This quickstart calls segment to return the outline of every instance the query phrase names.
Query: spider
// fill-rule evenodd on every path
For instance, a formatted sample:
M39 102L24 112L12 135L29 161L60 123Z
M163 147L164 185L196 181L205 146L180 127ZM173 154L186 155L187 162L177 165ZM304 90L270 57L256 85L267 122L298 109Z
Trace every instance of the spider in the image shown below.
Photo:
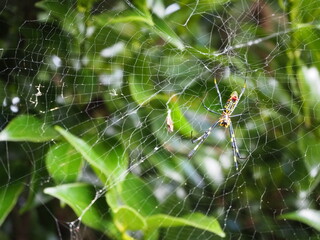
M199 147L206 139L217 125L218 124L223 127L229 128L229 130L233 152L233 157L235 164L237 172L238 170L238 159L247 159L241 157L239 151L237 144L231 119L231 117L237 117L243 114L232 115L232 114L239 102L241 97L246 89L246 79L242 89L239 96L236 90L232 92L224 107L223 108L222 102L222 98L215 78L214 82L219 98L220 104L222 108L222 113L216 112L205 106L206 105L202 102L205 109L210 112L220 115L219 121L217 121L207 130L199 137L193 140L192 139L192 143L200 142L189 152L188 156L189 160L194 154Z

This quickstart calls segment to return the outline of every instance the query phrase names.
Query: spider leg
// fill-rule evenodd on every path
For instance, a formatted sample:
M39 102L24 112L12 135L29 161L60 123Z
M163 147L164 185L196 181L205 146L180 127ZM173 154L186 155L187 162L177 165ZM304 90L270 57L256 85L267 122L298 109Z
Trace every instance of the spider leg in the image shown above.
M194 143L198 142L199 140L199 142L194 148L194 149L189 152L188 156L189 160L194 154L199 147L206 139L210 134L211 132L216 126L219 122L218 120L217 122L216 122L198 138L192 141Z
M232 123L231 121L230 124L229 129L231 141L233 152L234 161L236 166L236 170L238 171L239 170L238 165L238 159L245 159L247 158L242 158L240 155L239 150L237 145L235 136Z
M216 112L207 107L204 103L204 101L202 101L202 104L205 109L210 112L213 113L218 114L216 115L221 115L221 113Z
M238 117L243 115L243 112L242 114L238 114L229 116L230 118L233 117Z
M246 88L247 78L245 78L244 86L243 87L240 94L238 99L240 100L241 96L242 96Z
M222 99L221 94L219 90L219 88L215 77L214 80L215 87L217 91L219 98L220 104L222 109L224 109L222 102Z

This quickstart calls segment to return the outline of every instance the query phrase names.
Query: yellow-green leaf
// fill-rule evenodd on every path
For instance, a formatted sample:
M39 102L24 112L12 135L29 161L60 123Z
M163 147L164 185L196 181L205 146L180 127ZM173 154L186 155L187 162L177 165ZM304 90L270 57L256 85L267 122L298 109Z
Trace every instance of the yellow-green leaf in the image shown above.
M133 231L137 230L141 230L145 228L146 226L146 222L142 215L140 214L134 209L128 206L121 206L115 211L114 216L115 222L117 226L120 231L133 230Z
M0 141L13 141L17 142L18 141L39 142L43 142L52 140L58 137L58 133L44 122L37 118L30 115L20 115L12 120L6 127L3 131L0 132Z
M212 217L209 217L200 213L191 213L193 214L186 215L182 217L174 217L167 215L163 214L159 214L148 217L147 220L148 227L152 229L158 229L156 228L166 227L166 228L170 227L189 226L193 227L214 233L221 237L225 237L225 234L221 228L219 223L216 218Z
M319 210L307 209L303 209L293 212L284 214L279 217L281 219L286 219L298 221L308 225L312 227L318 231L320 231L320 212Z
M21 192L23 188L23 183L21 182L15 182L17 183L10 184L6 186L1 186L0 191L0 226L1 226L7 216L15 205Z

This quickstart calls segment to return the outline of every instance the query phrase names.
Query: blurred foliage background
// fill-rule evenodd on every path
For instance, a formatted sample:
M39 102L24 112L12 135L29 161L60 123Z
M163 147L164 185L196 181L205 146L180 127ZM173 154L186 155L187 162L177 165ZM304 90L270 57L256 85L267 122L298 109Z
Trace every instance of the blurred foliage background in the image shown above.
M0 98L1 102L0 131L0 239L263 239L319 239L320 226L319 193L320 119L319 93L320 89L320 55L319 0L266 1L186 0L128 0L118 1L96 0L27 0L23 1L2 1L0 8ZM194 148L191 139L202 135L219 117L203 108L202 103L219 113L233 90L240 92L246 81L246 89L234 114L242 114L232 119L240 155L239 172L235 169L228 130L217 127L192 158L186 156ZM213 79L217 79L222 98L221 104Z

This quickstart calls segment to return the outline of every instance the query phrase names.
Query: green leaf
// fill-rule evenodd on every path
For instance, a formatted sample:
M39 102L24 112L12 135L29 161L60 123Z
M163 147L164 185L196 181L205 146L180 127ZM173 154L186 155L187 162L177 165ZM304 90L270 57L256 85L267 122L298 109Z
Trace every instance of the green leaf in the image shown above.
M301 51L301 49L305 48L305 50L301 52L303 56L299 57L299 60L304 59L303 55L307 53L311 55L307 57L312 57L312 64L318 68L319 70L320 66L319 62L320 58L320 54L318 50L318 47L320 43L320 36L319 25L315 24L312 20L311 22L307 23L298 24L297 28L293 32L292 36L294 40L293 42L296 43L295 47L296 51Z
M123 182L119 183L117 187L110 189L106 195L108 204L112 208L115 213L120 206L126 205L134 209L139 212L143 216L151 216L149 215L160 213L159 205L156 198L154 196L152 190L148 187L148 183L145 183L143 180L132 174L128 174Z
M183 24L188 23L188 29L195 25L199 27L200 22L199 18L208 12L210 13L214 12L218 12L224 9L226 3L231 2L230 0L203 0L199 1L189 0L184 0L180 7L179 13L182 15L181 20ZM198 19L195 22L194 19ZM234 3L237 1L233 1ZM235 7L237 8L237 4Z
M116 229L112 222L111 217L108 213L108 207L105 202L102 198L96 198L96 189L92 186L87 184L81 183L77 183L73 184L69 184L61 185L56 187L46 188L44 192L56 198L70 206L83 223L94 229L104 232L110 236L116 237L119 234Z
M149 187L149 183L145 183L142 179L132 174L128 174L126 178L121 184L122 190L121 195L126 204L131 207L137 210L144 216L151 215L157 213L159 213L158 202L154 196L152 191Z
M36 166L34 171L32 171L32 175L29 183L28 184L29 190L27 198L24 203L22 207L19 209L19 213L22 214L26 212L35 207L38 203L36 200L37 194L43 183L42 184L43 178L42 171L37 171L40 170ZM38 161L39 163L43 161Z
M200 213L191 213L193 214L186 215L182 217L173 217L168 215L162 214L154 215L147 218L147 220L148 228L153 229L164 227L166 228L184 226L189 226L193 227L214 233L221 237L225 237L225 234L221 228L218 221L217 222L216 218L206 216Z
M48 171L50 175L58 184L64 182L64 183L76 181L79 173L81 169L82 161L82 155L73 148L73 146L66 142L62 142L64 143L59 143L51 147L48 152L46 156L46 166Z
M162 19L158 17L154 14L151 16L148 10L138 11L140 10L133 10L129 9L131 10L126 10L120 13L104 13L95 17L94 16L94 21L99 25L103 27L109 24L119 23L142 22L147 23L150 28L150 30L158 35L170 44L176 47L182 51L185 47L183 42L167 23Z
M63 28L66 32L71 33L76 36L80 33L80 27L82 20L83 16L76 11L76 9L73 9L71 4L67 3L61 3L57 1L47 0L43 0L45 1L37 2L35 5L40 8L45 10L55 17L61 21L58 22L60 22Z
M293 26L295 26L295 24L302 23L307 23L312 22L316 20L320 13L320 11L318 7L319 6L319 2L318 0L314 1L315 0L306 0L302 1L289 1L291 2L286 4L290 4L290 19L292 19Z
M189 52L183 51L185 52L174 52L174 54L168 54L161 57L161 64L159 64L159 68L164 77L170 79L174 79L174 84L170 84L166 85L166 90L173 92L182 92L188 96L191 96L185 92L187 88L187 91L195 85L199 84L199 81L195 81L195 79L209 79L213 77L209 73L207 69L203 68L205 67L199 63L199 58L195 58L195 54ZM200 88L196 87L200 94Z
M115 138L108 138L107 140L99 139L92 137L91 136L89 141L88 139L88 143L93 146L94 152L98 155L101 160L106 166L108 173L108 177L112 177L116 183L125 178L129 162L129 158L122 143ZM99 171L101 169L96 169Z
M182 41L178 36L166 22L155 15L152 15L154 24L155 24L154 29L157 34L166 41L176 47L181 51L185 49L184 43Z
M151 70L149 65L151 61L146 57L145 58L142 54L135 59L134 66L133 74L130 75L128 80L129 82L129 86L131 94L134 100L140 105L144 105L150 102L156 95L154 83L150 77L152 76Z
M320 86L320 75L318 70L316 67L312 67L308 68L304 66L298 70L298 74L297 75L300 88L301 99L303 100L304 120L307 126L311 125L312 118L316 119L318 122L320 119L320 102L318 96L319 96Z
M96 0L77 0L77 8L79 11L80 12L89 12L91 10L92 6Z
M131 9L127 9L119 13L119 11L102 13L102 14L96 16L95 15L93 19L99 26L104 27L109 24L122 23L138 22L142 22L147 24L151 26L155 25L154 24L150 15L144 15L140 12Z
M171 156L168 152L163 149L159 149L158 151L152 154L149 159L150 163L153 164L156 169L164 176L170 178L176 182L185 183L186 181L183 171L183 168L181 163L177 158L179 157L175 156ZM166 130L162 132L167 132ZM159 136L158 134L157 132L157 136ZM167 133L168 135L171 133Z
M49 12L55 16L63 20L64 20L67 15L73 14L74 10L70 9L71 5L69 4L63 4L55 1L49 0L44 0L39 2L38 3L37 1L36 6Z
M142 0L135 1L131 8L133 9L127 9L120 12L118 10L114 11L109 11L93 17L93 20L98 24L103 27L110 24L119 23L143 22L151 26L153 26L154 25L151 14L147 7L147 4L145 0L141 1Z
M1 81L0 84L0 101L3 105L6 95L7 97L7 93L5 91L5 86ZM1 50L0 48L0 57L1 57L3 49Z
M309 172L311 177L316 178L319 174L319 166L320 162L319 158L320 154L320 148L319 137L314 133L316 132L311 132L305 133L307 132L300 130L298 136L298 145L301 153L304 157L304 161L305 165Z
M174 100L169 103L169 107L171 110L171 115L173 122L174 128L178 131L183 135L187 137L188 137L191 135L191 131L192 132L196 134L196 132L185 117L183 113L180 108L179 102Z
M0 226L1 226L7 216L13 208L15 205L21 192L23 189L23 183L21 182L15 182L17 183L1 186L0 191Z
M50 141L58 137L58 133L52 128L46 125L45 123L34 117L29 115L20 115L12 120L0 134L0 141L20 141L37 142L41 142Z
M144 218L134 209L128 206L121 206L115 211L114 218L115 223L120 230L122 231L131 230L135 231L136 230L141 230L145 228L146 226L146 222Z
M115 13L104 13L100 15L94 17L94 21L99 25L103 27L109 24L120 23L143 22L149 25L151 31L155 33L170 44L176 47L181 50L185 49L184 43L182 41L178 36L165 21L155 15L151 16L149 12L143 4L139 4L139 10L137 9L131 10L133 9L126 10L120 13L119 12Z
M303 209L294 212L283 214L278 217L281 219L286 219L298 221L308 225L312 227L318 231L320 231L320 212L319 210L307 209Z
M280 82L273 78L269 78L264 76L262 77L257 78L256 83L258 87L259 91L259 96L258 96L261 101L266 102L272 101L282 105L283 108L288 108L288 111L290 111L293 113L298 115L301 107L296 105L296 102L292 102L290 92L288 92L287 88L286 90ZM245 91L245 95L247 94Z
M136 11L140 11L139 10L145 13L150 12L148 11L147 0L134 0L132 1L133 3L132 7L137 9L136 10Z
M83 156L86 161L87 161L93 166L99 169L107 176L108 176L109 172L107 164L103 162L95 152L91 146L83 140L73 135L67 131L58 126L55 126L55 129L72 145L75 149L77 151Z
M43 179L47 179L48 178L48 174L45 167L43 166L44 158L44 150L43 148L38 148L38 146L35 150L29 142L28 144L30 148L30 149L34 149L33 152L33 159L38 159L32 163L32 168L27 168L29 172L29 173L25 175L27 176L28 195L27 199L23 202L23 207L19 209L19 213L22 214L26 212L40 205L38 204L42 204L47 201L46 200L43 196L38 193L44 189L45 185L43 181ZM45 150L47 150L46 146ZM41 199L40 201L38 200Z
M314 131L312 132L306 132L300 129L298 133L298 147L303 157L303 162L307 171L306 178L300 181L299 185L303 188L303 190L307 195L311 194L314 190L320 183L320 173L319 175L320 167L320 162L319 158L320 154L320 145L319 140L318 133Z
M102 143L95 144L94 148L87 143L87 142L75 136L58 126L54 127L74 148L78 152L79 152L86 161L95 168L100 171L104 174L108 181L113 179L114 180L119 181L119 177L124 176L123 172L126 169L128 160L126 155L123 154L123 147L118 142L115 146L112 151L108 149L101 145Z

